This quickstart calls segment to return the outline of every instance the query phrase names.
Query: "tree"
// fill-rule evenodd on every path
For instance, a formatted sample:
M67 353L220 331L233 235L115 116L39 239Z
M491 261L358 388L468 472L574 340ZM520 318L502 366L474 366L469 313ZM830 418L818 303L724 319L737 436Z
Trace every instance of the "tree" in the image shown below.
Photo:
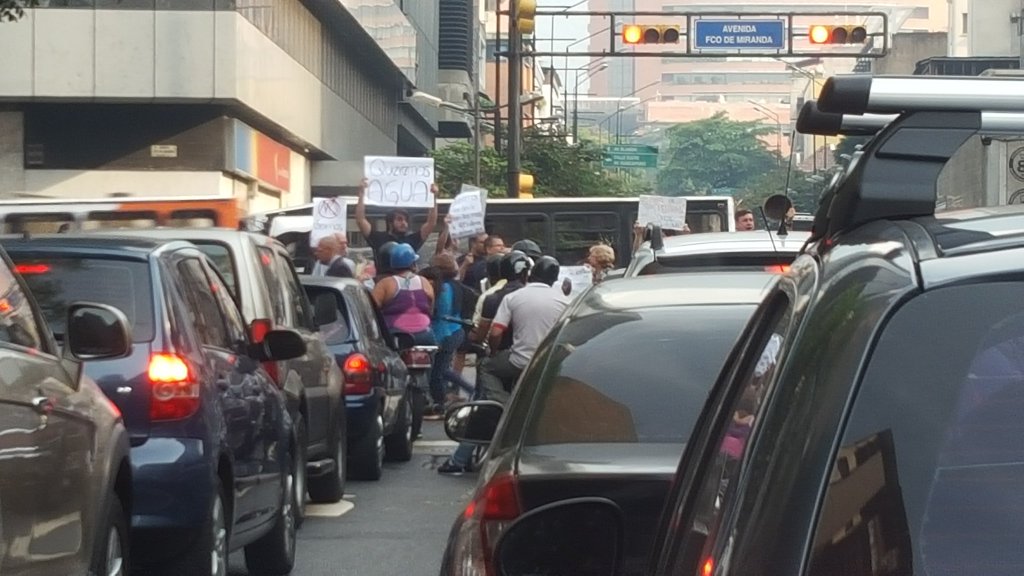
M433 151L437 183L443 196L451 197L458 193L462 183L474 183L475 175L473 158L474 153L472 144L460 141ZM505 196L507 163L506 159L490 147L481 149L481 174L480 187L487 189L492 196Z
M871 138L870 136L843 136L835 148L834 153L834 158L836 162L843 162L841 155L852 155L856 150L857 146L866 144Z
M719 189L740 189L756 178L776 168L778 164L777 155L758 137L771 133L772 129L756 121L745 122L730 120L725 112L720 112L709 118L677 125L667 130L662 156L664 163L658 173L657 186L659 193L672 196L700 194L709 194Z
M812 213L816 211L821 189L821 184L808 181L809 173L796 169L789 171L785 166L775 168L751 180L736 196L738 207L754 210L761 218L757 208L761 206L768 197L777 194L783 194L787 187L788 177L788 196L792 202L797 212Z
M24 16L24 9L34 7L38 4L38 0L0 0L0 23L17 21Z

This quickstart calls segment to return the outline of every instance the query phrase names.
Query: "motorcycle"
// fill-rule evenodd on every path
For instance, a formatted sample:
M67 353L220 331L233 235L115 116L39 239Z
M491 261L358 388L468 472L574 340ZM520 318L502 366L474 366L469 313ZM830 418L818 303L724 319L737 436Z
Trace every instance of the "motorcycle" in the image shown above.
M411 430L411 435L414 441L419 438L426 409L430 404L429 387L430 376L432 369L434 356L439 348L435 345L417 345L410 334L395 334L399 344L399 354L408 369L409 377L408 385L412 409Z

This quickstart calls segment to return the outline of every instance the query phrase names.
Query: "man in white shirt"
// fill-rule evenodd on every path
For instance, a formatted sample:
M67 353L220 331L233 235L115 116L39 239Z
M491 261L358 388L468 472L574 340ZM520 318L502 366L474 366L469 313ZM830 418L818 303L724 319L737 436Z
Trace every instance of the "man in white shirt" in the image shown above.
M341 238L337 234L321 238L314 250L316 261L312 271L313 277L323 277L328 276L335 277L354 278L355 263L344 257L347 252L347 239Z

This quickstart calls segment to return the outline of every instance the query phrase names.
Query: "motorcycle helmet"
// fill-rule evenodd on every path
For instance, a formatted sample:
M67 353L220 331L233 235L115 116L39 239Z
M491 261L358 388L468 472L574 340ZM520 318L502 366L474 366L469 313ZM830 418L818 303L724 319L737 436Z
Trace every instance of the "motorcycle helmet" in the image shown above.
M541 282L551 286L558 280L560 269L560 264L554 257L548 256L541 256L531 270L530 279L531 282Z
M520 279L524 273L528 272L533 267L533 262L524 252L513 250L503 257L501 263L502 278L511 281Z
M411 269L419 259L418 255L411 245L403 243L398 243L390 252L390 268L393 270L400 270Z
M523 239L516 242L512 245L511 250L515 251L519 251L524 253L536 262L543 254L539 246L535 241L528 239Z

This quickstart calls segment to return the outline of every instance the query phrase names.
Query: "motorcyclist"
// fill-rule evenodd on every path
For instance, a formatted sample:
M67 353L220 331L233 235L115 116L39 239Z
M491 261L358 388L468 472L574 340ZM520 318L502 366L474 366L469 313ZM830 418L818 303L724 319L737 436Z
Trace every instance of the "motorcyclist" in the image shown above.
M409 244L399 243L390 250L388 261L391 274L382 278L374 286L372 294L391 332L402 332L412 335L417 345L437 345L431 327L431 311L433 307L434 295L433 286L414 271L415 264L419 257Z

